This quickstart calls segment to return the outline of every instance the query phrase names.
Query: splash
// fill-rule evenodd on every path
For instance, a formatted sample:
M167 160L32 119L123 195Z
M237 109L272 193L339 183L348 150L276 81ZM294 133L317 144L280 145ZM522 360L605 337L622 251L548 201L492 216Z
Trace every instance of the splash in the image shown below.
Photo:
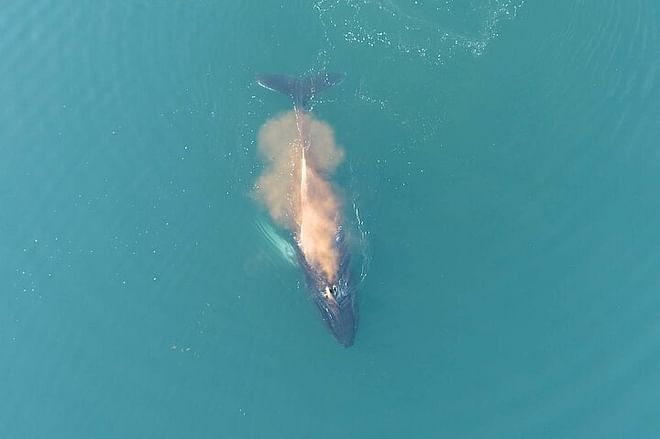
M328 178L344 158L343 150L335 143L333 131L328 124L315 118L309 113L298 111L290 111L265 122L258 134L259 152L267 164L265 171L257 180L253 194L268 210L274 221L292 232L309 266L321 271L330 283L335 280L338 271L339 259L336 238L341 222L341 202Z
M316 0L315 7L324 30L325 38L332 49L337 44L349 43L349 45L383 49L418 59L428 64L436 66L443 65L459 51L479 56L483 55L491 41L498 37L504 20L515 18L519 10L525 5L525 0L449 0L425 2L421 1L383 0Z

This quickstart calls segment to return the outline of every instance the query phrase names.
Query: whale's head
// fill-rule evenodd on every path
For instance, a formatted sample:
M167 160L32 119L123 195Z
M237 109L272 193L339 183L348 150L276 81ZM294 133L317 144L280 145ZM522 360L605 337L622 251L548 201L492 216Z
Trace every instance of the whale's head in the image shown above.
M339 269L333 279L329 279L319 270L312 268L301 255L301 261L305 271L312 298L318 309L322 319L330 331L339 343L346 347L351 346L354 341L358 323L358 317L357 290L356 286L351 280L348 254L343 252Z
M320 313L322 320L338 342L347 348L354 343L358 322L357 285L352 281L350 265L350 254L341 228L336 237L336 249L339 258L337 270L333 276L329 276L321 269L310 264L305 257L300 245L296 246L300 264L305 273L308 287L311 293L312 298Z
M314 300L320 312L322 318L331 332L339 343L346 347L352 346L357 328L358 319L356 295L354 287L347 278L339 278L334 282L327 282L321 285L320 291L314 295Z

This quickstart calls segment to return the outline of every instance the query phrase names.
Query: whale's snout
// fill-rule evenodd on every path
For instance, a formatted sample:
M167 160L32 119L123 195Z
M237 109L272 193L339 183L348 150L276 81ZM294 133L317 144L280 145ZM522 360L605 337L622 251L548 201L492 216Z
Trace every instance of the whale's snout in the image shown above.
M333 320L333 324L331 324L331 331L339 343L346 347L351 346L354 342L357 325L357 316L353 301L355 300L351 297L350 300L346 300L344 306L340 305L339 308L337 318Z
M316 303L321 314L322 318L337 341L345 347L351 346L354 342L358 322L357 305L354 291L346 284L342 286L334 284L326 287L322 293L317 298Z

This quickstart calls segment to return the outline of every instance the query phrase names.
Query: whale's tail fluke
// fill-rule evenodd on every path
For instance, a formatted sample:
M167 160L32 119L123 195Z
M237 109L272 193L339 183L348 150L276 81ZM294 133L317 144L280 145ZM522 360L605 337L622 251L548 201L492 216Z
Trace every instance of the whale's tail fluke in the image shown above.
M279 74L265 74L257 76L257 83L263 87L288 95L293 99L294 105L306 108L313 96L322 91L340 83L344 77L343 73L322 72L301 77L295 77Z

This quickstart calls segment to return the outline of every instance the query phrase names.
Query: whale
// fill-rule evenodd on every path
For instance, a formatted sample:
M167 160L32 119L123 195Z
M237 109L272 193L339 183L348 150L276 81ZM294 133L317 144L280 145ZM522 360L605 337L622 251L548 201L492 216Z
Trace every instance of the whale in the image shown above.
M338 207L336 212L329 212L333 219L339 218L330 229L325 228L324 234L333 236L322 236L331 248L324 250L333 254L332 270L321 265L309 249L314 247L315 243L311 242L305 231L314 228L317 216L308 215L303 219L298 219L295 227L291 227L291 237L299 266L303 272L306 286L325 326L339 343L346 347L353 345L358 327L358 314L357 289L351 275L350 254L345 228ZM317 94L339 84L344 78L344 74L324 71L297 77L280 74L257 74L256 81L260 86L287 96L292 103L295 116L294 143L301 146L300 157L295 156L296 166L301 168L299 180L294 183L302 188L294 194L302 199L295 202L312 211L317 208L324 209L323 200L318 197L306 195L315 188L307 188L305 179L308 173L323 174L316 170L310 158L313 154L315 146L315 139L310 127L311 113L310 103Z

